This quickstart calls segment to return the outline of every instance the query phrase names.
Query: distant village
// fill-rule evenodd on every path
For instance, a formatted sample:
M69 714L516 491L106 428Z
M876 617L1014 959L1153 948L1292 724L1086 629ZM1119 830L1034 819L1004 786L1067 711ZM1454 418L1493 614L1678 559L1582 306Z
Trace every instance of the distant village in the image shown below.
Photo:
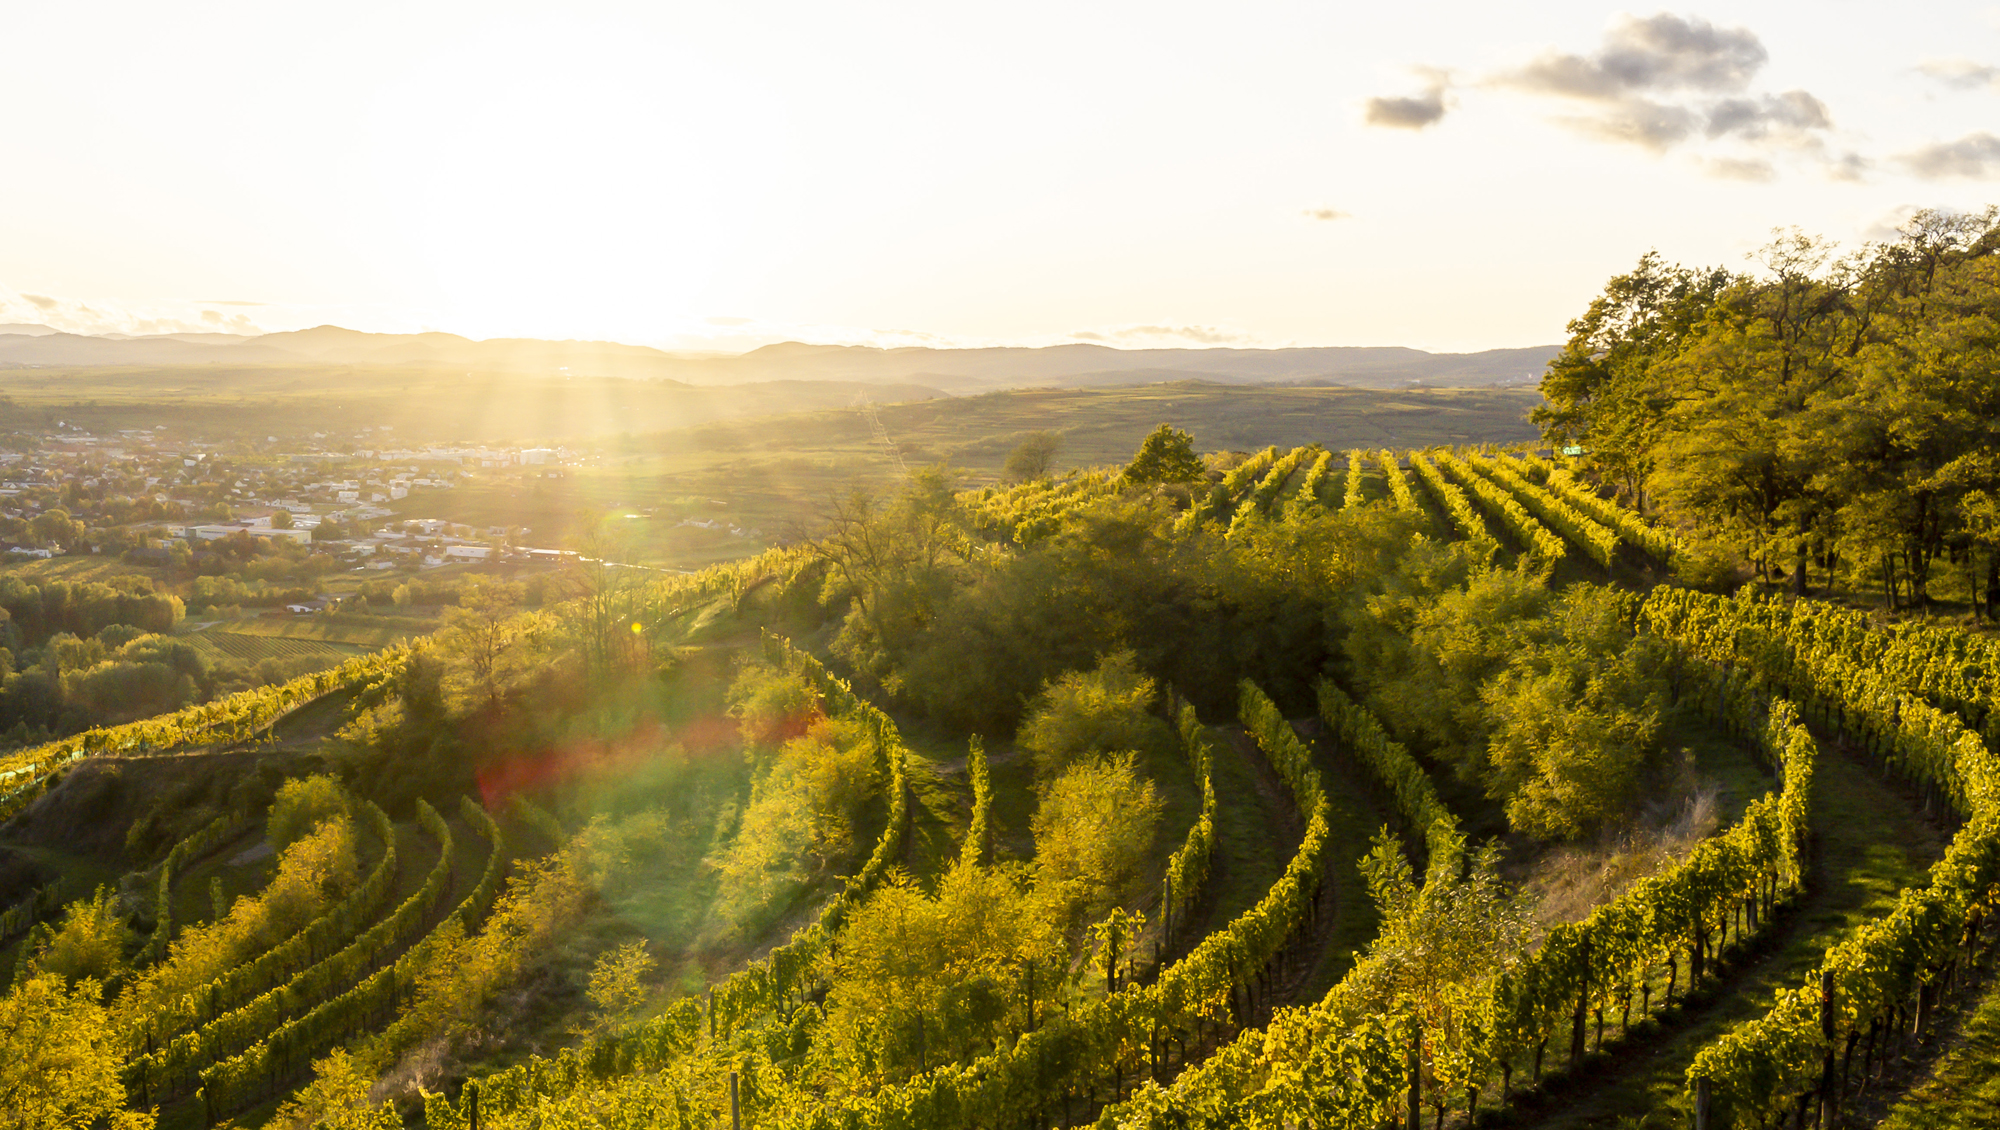
M61 421L53 432L27 439L26 450L0 451L0 561L89 552L119 554L136 563L164 564L179 555L191 559L229 538L272 539L310 548L354 569L432 568L454 563L517 560L560 561L574 552L523 544L524 528L462 526L435 518L396 520L393 505L418 488L455 489L463 468L560 467L581 457L565 448L428 445L417 449L393 446L388 428L364 430L349 451L331 451L316 443L246 455L218 444L170 441L156 430L131 429L100 436Z

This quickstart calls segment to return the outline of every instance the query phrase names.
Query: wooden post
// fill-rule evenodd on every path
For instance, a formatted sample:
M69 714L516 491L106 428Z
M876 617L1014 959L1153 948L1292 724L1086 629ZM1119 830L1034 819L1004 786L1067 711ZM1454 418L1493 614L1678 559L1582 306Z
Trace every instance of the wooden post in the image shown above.
M1034 965L1031 959L1027 966L1026 977L1027 1011L1028 1030L1032 1032L1036 1030L1035 1004Z
M732 1130L741 1130L738 1075L734 1070L728 1073L728 1089Z
M1421 1115L1421 1029L1413 1023L1409 1053L1409 1065L1410 1083L1408 1097L1407 1130L1422 1130Z
M1589 994L1589 966L1591 950L1589 939L1585 938L1580 947L1580 964L1583 970L1583 976L1578 991L1578 996L1572 1017L1571 1033L1570 1064L1573 1069L1584 1054L1587 1035L1586 1028Z
M1833 1048L1836 1025L1833 1008L1834 976L1830 969L1823 969L1821 975L1820 1024L1822 1036L1827 1045L1823 1057L1820 1091L1819 1125L1827 1130L1833 1130L1837 1111L1838 1096L1835 1086L1835 1054Z
M1710 1081L1705 1075L1696 1078L1694 1121L1695 1130L1709 1130L1711 1102L1712 1098Z
M1689 992L1697 990L1704 969L1705 945L1707 934L1705 919L1697 915L1693 945L1690 949L1690 975Z
M469 1130L479 1130L479 1097L476 1083L467 1083Z

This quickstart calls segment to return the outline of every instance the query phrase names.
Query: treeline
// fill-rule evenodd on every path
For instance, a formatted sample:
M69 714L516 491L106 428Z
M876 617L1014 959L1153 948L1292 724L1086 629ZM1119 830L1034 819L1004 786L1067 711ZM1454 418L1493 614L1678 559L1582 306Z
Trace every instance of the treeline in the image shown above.
M53 580L36 586L14 576L0 575L0 645L15 653L40 646L60 632L86 639L113 625L127 625L146 633L168 633L183 618L183 603L172 595L155 592L147 581L126 579L121 585Z
M1755 273L1670 265L1650 253L1628 274L1614 278L1569 329L1571 337L1542 380L1546 404L1534 414L1552 445L1577 447L1592 475L1635 505L1680 526L1691 546L1677 566L1685 580L1723 586L1750 575L1795 591L1873 591L1891 609L1959 599L1990 618L2000 615L2000 321L2000 210L1976 213L1919 212L1892 241L1842 256L1825 241L1792 232L1762 249Z
M1355 578L1370 570L1376 557L1408 544L1415 521L1374 506L1336 513L1314 506L1285 522L1266 519L1251 505L1239 519L1218 474L1207 476L1197 461L1181 481L1153 482L1101 475L1018 496L1020 506L995 507L996 498L957 491L946 469L919 471L895 497L847 499L812 552L825 575L821 614L841 620L834 651L864 685L958 729L1003 731L1018 723L1022 705L1062 672L1089 668L1103 655L1129 648L1143 669L1186 694L1206 714L1232 710L1238 676L1252 677L1282 702L1310 702L1312 676L1333 654L1330 616ZM1238 483L1248 493L1274 460L1259 456L1241 466L1263 469Z

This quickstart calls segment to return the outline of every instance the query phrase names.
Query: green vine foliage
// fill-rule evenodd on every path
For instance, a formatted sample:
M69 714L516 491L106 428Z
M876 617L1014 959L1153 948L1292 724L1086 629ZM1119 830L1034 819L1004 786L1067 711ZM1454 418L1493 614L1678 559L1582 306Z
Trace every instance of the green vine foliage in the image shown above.
M814 687L828 716L860 719L870 730L883 765L888 819L869 857L817 917L764 958L711 987L704 998L687 997L630 1032L606 1035L548 1057L536 1057L476 1081L483 1117L530 1110L575 1090L580 1078L606 1079L663 1071L705 1049L722 1049L733 1032L793 1015L823 983L822 970L831 943L850 910L876 886L901 854L909 808L908 750L891 720L813 657L776 635L764 636L764 658L774 666L805 676ZM437 1118L453 1117L441 1106Z
M1701 1050L1688 1070L1689 1086L1708 1079L1718 1119L1767 1121L1796 1109L1801 1099L1818 1091L1836 1053L1901 1012L1950 971L1975 915L1991 906L2000 884L2000 765L1985 741L1956 714L1935 708L1926 697L1949 685L1961 695L1991 684L1985 671L1968 671L1958 660L1971 645L1947 647L1935 635L1873 632L1854 614L1808 601L1787 604L1750 595L1731 600L1683 591L1657 590L1644 612L1651 622L1695 641L1714 660L1740 663L1759 678L1799 696L1822 722L1860 738L1885 767L1951 807L1964 821L1924 887L1904 890L1890 915L1870 921L1831 948L1804 984L1782 991L1767 1013L1737 1026Z
M159 1040L181 1026L205 1021L143 1054L135 1047L123 1073L129 1090L156 1099L191 1087L197 1072L262 1040L285 1021L306 1012L340 993L377 965L383 953L410 937L433 909L451 880L452 838L448 826L427 803L418 800L418 822L439 847L440 855L421 888L385 917L376 920L383 903L394 890L397 873L394 830L385 812L370 802L362 803L362 814L386 847L384 858L354 892L299 933L177 1002L181 1007L142 1032L128 1033L128 1041Z
M1384 473L1395 508L1420 517L1425 517L1427 513L1410 486L1408 478L1401 466L1401 456L1396 452L1385 450L1378 454L1377 460Z
M1525 505L1526 509L1600 564L1608 568L1619 544L1617 535L1563 498L1524 478L1510 462L1486 455L1473 455L1469 461L1471 466L1497 483Z
M275 1093L288 1080L306 1069L314 1056L395 1016L399 1002L409 994L418 975L432 964L432 955L448 934L470 930L488 912L499 895L507 861L504 837L488 813L469 798L461 798L461 816L489 840L489 854L479 882L439 924L397 959L303 1013L281 1022L260 1040L236 1054L200 1070L197 1095L211 1121ZM406 899L405 907L417 900L434 904L448 882L432 887ZM433 871L430 878L449 877L449 867ZM419 924L426 914L414 914Z
M1740 822L1700 845L1682 864L1636 885L1582 922L1556 927L1540 948L1480 985L1456 1011L1476 1027L1452 1040L1452 1074L1462 1082L1490 1082L1501 1065L1560 1036L1578 1010L1621 1000L1653 969L1719 932L1728 917L1749 900L1766 909L1798 885L1816 746L1788 703L1770 700L1741 673L1689 656L1683 690L1728 727L1756 744L1781 775L1782 790L1753 802ZM1360 962L1327 996L1307 1007L1281 1010L1262 1033L1247 1033L1167 1086L1150 1086L1108 1111L1104 1123L1129 1128L1311 1125L1366 1130L1388 1116L1409 1087L1407 1049L1416 1037L1402 1021L1415 1007L1384 988L1383 960L1373 956ZM1463 838L1417 761L1386 735L1376 720L1330 682L1320 683L1320 701L1327 724L1394 795L1400 815L1427 832L1428 884L1455 877L1461 865Z
M1615 533L1619 539L1639 548L1664 564L1670 564L1680 548L1678 541L1670 532L1648 524L1635 512L1601 496L1565 471L1558 471L1543 460L1518 457L1505 462L1525 478L1538 482L1551 494Z
M1529 513L1507 490L1492 480L1476 473L1464 462L1448 452L1439 451L1436 455L1437 466L1449 477L1472 494L1487 511L1492 514L1523 548L1530 559L1546 564L1561 560L1567 553L1566 543Z
M1169 1042L1200 1043L1204 1034L1240 1029L1248 985L1266 971L1309 921L1317 905L1329 834L1329 807L1309 751L1267 697L1247 682L1241 692L1241 717L1306 819L1305 838L1285 872L1258 903L1222 930L1211 933L1149 984L1128 982L1113 994L1054 1017L1010 1044L972 1062L940 1068L866 1096L842 1101L793 1090L781 1071L764 1065L786 1054L783 1034L817 1015L810 1007L798 1009L791 1024L766 1028L774 1040L750 1049L713 1047L739 1075L746 1118L761 1126L869 1128L936 1126L996 1127L1017 1125L1045 1109L1052 1096L1145 1077L1158 1069ZM626 1068L644 1066L639 1059L565 1054L542 1064L532 1084L518 1068L478 1082L481 1121L518 1115L544 1127L581 1125L552 1114L583 1090L617 1076L610 1089L621 1104L634 1095L679 1111L698 1102L684 1089L704 1077L692 1064L702 1046L698 1038L683 1036L682 1059L663 1075L679 1081L656 1093L658 1083L631 1078ZM1191 708L1181 708L1177 717L1190 757L1206 767L1213 754ZM435 1097L426 1108L430 1127L468 1126L470 1107L462 1096L456 1103Z
M1411 470L1443 507L1460 534L1480 550L1487 562L1499 554L1500 544L1492 536L1483 520L1459 487L1445 480L1434 465L1420 454L1412 453L1409 458Z
M1348 468L1345 480L1342 507L1350 509L1360 506L1364 502L1365 470L1365 453L1358 449L1348 451Z

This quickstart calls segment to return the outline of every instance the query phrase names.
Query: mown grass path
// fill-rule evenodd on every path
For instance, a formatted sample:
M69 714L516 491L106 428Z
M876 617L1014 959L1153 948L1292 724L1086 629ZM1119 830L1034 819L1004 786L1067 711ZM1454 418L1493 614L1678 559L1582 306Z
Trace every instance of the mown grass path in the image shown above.
M1776 990L1799 983L1819 962L1826 950L1862 922L1888 914L1903 888L1924 883L1927 866L1941 855L1946 839L1914 813L1910 800L1883 782L1870 767L1823 736L1811 803L1815 840L1809 893L1776 924L1759 957L1738 960L1689 1005L1665 1016L1662 1031L1637 1030L1628 1048L1622 1042L1583 1062L1573 1082L1556 1081L1545 1100L1523 1104L1521 1124L1549 1128L1617 1127L1686 1127L1693 1124L1691 1106L1685 1093L1685 1072L1695 1053L1727 1028L1765 1012Z

